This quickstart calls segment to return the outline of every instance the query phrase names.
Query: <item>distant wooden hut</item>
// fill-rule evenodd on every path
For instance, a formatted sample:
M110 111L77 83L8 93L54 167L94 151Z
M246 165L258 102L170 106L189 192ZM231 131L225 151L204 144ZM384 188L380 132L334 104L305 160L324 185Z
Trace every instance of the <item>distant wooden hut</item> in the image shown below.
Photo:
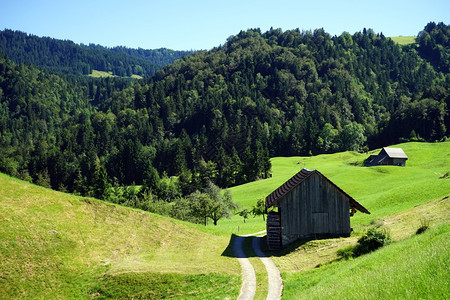
M327 237L349 236L351 231L350 224L350 218L357 210L369 214L371 213L355 200L317 170L303 169L266 197L265 204L267 209L274 207L277 209L268 213L267 222L267 242L270 250L277 250L299 239L305 238L329 236Z
M401 166L406 166L406 160L409 158L401 148L393 148L383 147L383 148L378 155L372 155L368 157L365 161L365 166L390 165Z

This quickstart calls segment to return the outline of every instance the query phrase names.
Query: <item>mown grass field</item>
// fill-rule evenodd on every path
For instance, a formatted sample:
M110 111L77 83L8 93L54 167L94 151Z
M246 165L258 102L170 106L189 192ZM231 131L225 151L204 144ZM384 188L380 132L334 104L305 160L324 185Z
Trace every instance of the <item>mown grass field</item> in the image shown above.
M402 45L414 44L415 42L416 37L414 36L400 36L396 37L389 37L396 43Z
M403 148L409 158L405 167L384 166L372 167L363 167L363 161L371 154L378 154L379 148L368 153L346 152L308 157L279 157L271 159L273 177L230 188L233 198L241 207L250 209L259 198L264 198L295 174L303 168L316 169L326 176L369 210L371 215L358 213L350 219L352 226L356 233L361 232L371 223L375 223L383 217L406 210L420 204L446 196L450 193L450 180L439 178L450 170L450 143L407 143L391 146ZM217 226L210 224L206 227L212 232L223 234L247 234L260 231L265 229L265 223L261 217L251 217L244 223L242 217L236 215L231 219L220 219Z
M371 216L359 213L350 219L354 231L351 237L347 238L301 241L289 247L280 253L271 253L273 259L281 271L285 287L282 299L448 299L450 292L448 285L449 275L449 247L450 196L450 143L408 143L391 146L403 148L409 158L405 167L382 166L369 168L361 166L368 155L378 153L379 149L363 154L348 152L310 157L272 158L274 177L232 188L233 197L243 207L251 208L258 198L263 198L292 176L302 168L317 169L351 195L371 212ZM356 243L358 238L368 227L379 227L387 229L390 233L394 242L384 249L349 261L337 261L337 250ZM215 232L237 231L238 225L240 233L258 232L266 227L262 218L250 218L244 225L242 217L236 216L229 220L221 220ZM424 221L430 224L431 230L420 236L415 236L416 231Z
M240 268L236 259L222 254L229 244L229 237L204 232L201 226L184 223L144 212L104 203L96 200L78 197L53 191L0 175L0 299L44 299L135 298L158 299L165 297L183 298L188 295L193 298L237 298L240 286Z
M113 72L109 72L94 70L93 69L91 74L88 75L91 77L97 78L108 77L116 77L111 73Z
M123 298L235 299L241 287L239 263L228 252L231 235L257 232L266 229L262 217L250 217L245 224L241 216L220 220L217 226L210 224L206 226L190 224L127 208L49 190L0 174L0 299ZM310 157L272 158L273 177L231 188L234 199L243 208L251 208L259 198L265 197L302 168L317 169L371 211L371 215L358 213L350 220L355 232L348 238L301 241L279 253L272 253L272 257L282 273L285 288L282 299L358 299L449 298L449 263L450 177L450 143L407 143L394 146L403 148L409 158L405 167L386 166L366 168L361 165L366 157L379 151L375 150L367 154L348 152ZM347 261L337 261L336 250L355 243L359 236L371 226L386 228L391 232L394 242L381 250ZM260 284L268 278L259 259L252 257L259 280L257 295L264 297L267 287ZM430 224L431 230L416 236L415 232L424 219ZM252 256L252 250L248 247L247 251Z
M118 77L114 75L113 76L112 72L108 72L95 70L92 70L91 74L89 74L90 77L99 78L114 77ZM130 77L132 78L137 79L141 79L144 77L134 74Z

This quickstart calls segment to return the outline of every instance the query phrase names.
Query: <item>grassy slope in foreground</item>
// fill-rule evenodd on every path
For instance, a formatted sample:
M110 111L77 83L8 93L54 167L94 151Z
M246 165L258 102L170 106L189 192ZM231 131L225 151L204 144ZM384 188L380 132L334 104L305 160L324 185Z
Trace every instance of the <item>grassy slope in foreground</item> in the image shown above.
M363 154L352 152L345 152L307 157L280 157L272 158L272 169L273 177L230 188L234 199L243 208L251 208L259 198L264 198L304 167L310 169L317 169L340 187L369 210L371 215L357 213L351 220L352 226L356 232L360 232L370 223L394 213L403 211L432 200L441 198L449 194L450 188L450 179L440 179L441 176L450 170L450 142L436 143L413 143L396 144L391 147L402 147L409 158L405 167L383 166L366 168L362 166L364 160L371 154L377 154L379 149ZM245 224L241 216L233 216L232 220L224 219L219 221L217 226L208 225L209 229L214 232L228 234L232 232L243 234L261 231L265 229L265 223L261 217L254 218L250 217Z
M233 197L244 207L251 207L258 199L266 196L302 168L317 169L346 191L371 211L371 215L357 213L351 220L355 233L349 238L317 240L298 243L280 255L274 253L273 259L282 272L285 286L284 299L322 299L369 298L400 299L420 296L425 285L432 298L439 298L443 292L448 292L448 285L440 286L448 280L448 241L448 226L438 230L440 237L422 242L420 247L411 248L411 242L407 238L414 234L424 217L428 219L432 227L450 222L449 207L450 178L445 178L445 174L450 171L450 143L408 143L391 146L403 148L409 157L406 167L381 166L368 168L361 165L369 155L378 153L379 149L367 154L347 152L309 157L280 157L272 159L274 177L232 188ZM371 226L382 226L390 231L396 243L385 249L398 249L387 253L390 257L386 261L382 255L374 253L351 261L325 264L337 258L336 250L355 243L364 230ZM225 229L234 230L238 225L242 231L254 232L264 229L265 225L261 218L252 218L244 224L241 217L236 216L231 220L220 220L217 232ZM419 284L412 278L418 278L434 270L433 276ZM422 255L429 255L424 263L418 263ZM402 272L395 272L397 264ZM395 293L398 280L400 289ZM326 266L314 269L319 264ZM376 258L369 258L376 254Z
M450 224L448 223L430 229L421 235L416 235L409 239L389 245L372 253L347 261L340 261L311 270L298 273L284 274L285 284L283 299L448 299L450 295L450 289L448 282L450 275L449 267L450 255L448 248L448 242L450 238Z
M0 174L0 299L19 299L38 298L42 299L106 297L163 298L189 294L193 297L224 298L237 296L240 284L240 269L236 259L221 255L229 242L229 237L205 233L197 226L175 221L155 215L49 190Z

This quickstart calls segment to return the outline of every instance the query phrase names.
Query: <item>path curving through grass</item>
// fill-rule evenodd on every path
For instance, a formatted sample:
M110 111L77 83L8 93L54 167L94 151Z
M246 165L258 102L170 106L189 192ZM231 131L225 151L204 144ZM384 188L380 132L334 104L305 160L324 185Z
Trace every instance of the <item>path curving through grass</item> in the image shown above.
M254 252L264 265L268 276L268 293L266 299L269 300L276 300L281 299L283 286L280 272L270 257L267 256L261 249L260 245L261 241L261 237L253 235L259 235L265 233L265 231L261 231L253 234L236 237L233 244L233 252L241 265L242 273L242 285L238 300L251 299L255 298L256 288L256 276L254 268L244 251L243 245L245 238L253 236L252 239L252 247Z
M233 247L233 251L241 266L242 272L242 284L238 300L245 300L249 299L250 300L254 298L256 291L256 275L253 266L246 255L243 248L243 243L246 236L237 236L234 240Z
M252 246L256 254L260 259L265 266L268 276L268 294L266 300L276 300L281 299L283 285L281 275L279 270L271 258L266 255L261 249L260 245L261 241L261 237L254 237L252 240Z

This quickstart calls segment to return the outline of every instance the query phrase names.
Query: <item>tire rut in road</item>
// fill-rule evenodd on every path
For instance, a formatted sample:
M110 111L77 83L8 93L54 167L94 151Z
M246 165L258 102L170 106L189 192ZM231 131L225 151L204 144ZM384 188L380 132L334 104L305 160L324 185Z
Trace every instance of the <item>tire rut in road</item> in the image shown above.
M260 259L265 266L268 276L268 294L266 300L276 300L281 299L282 291L283 286L280 272L271 258L266 255L261 249L260 245L261 241L261 237L254 237L252 240L252 246L256 254Z
M243 244L245 237L241 236L237 236L234 240L233 247L233 251L241 266L242 272L242 284L238 300L250 300L254 298L256 290L256 275L253 266L246 255L243 248Z
M244 239L249 236L237 236L234 241L233 246L233 251L241 266L242 272L242 284L238 300L249 300L254 298L256 291L256 276L254 268L244 251L243 246ZM270 257L267 256L261 249L260 245L261 241L261 237L252 237L252 247L256 255L258 256L265 267L268 275L268 292L266 300L276 300L281 299L283 285L280 273L278 269Z

